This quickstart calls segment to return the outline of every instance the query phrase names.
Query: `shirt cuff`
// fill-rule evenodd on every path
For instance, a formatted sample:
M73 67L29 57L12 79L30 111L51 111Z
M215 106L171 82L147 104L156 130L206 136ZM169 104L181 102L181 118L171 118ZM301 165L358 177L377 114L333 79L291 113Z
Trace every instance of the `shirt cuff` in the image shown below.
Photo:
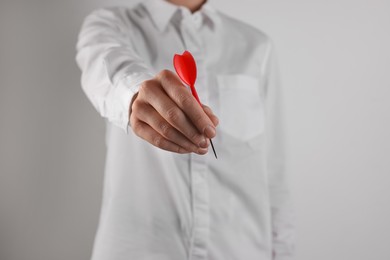
M129 120L129 114L130 106L132 99L139 89L141 84L146 80L152 79L155 76L151 73L133 73L125 76L119 81L115 87L115 95L117 96L118 100L115 105L118 106L116 110L120 113L116 120L113 120L110 122L124 130L127 135L130 127Z

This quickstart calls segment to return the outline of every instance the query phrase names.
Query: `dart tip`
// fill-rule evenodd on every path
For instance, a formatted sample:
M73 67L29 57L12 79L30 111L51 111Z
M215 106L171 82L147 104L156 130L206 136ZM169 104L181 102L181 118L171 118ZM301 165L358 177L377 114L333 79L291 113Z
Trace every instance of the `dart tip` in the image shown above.
M210 143L212 147L212 149L216 159L218 159L214 146L211 139L210 138Z

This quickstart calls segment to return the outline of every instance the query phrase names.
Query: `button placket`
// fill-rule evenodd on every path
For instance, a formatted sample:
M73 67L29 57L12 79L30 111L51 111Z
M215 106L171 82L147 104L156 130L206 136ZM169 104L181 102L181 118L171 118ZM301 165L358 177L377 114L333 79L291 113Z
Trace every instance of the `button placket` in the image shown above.
M191 156L191 188L192 194L193 216L193 220L190 252L189 259L192 260L207 260L207 248L209 236L209 189L207 179L207 175L206 156L202 156L193 154Z
M189 260L207 260L207 249L209 237L209 190L207 178L207 155L190 154L191 195L192 211L193 218L192 223L192 229L190 241ZM186 49L192 53L196 61L197 65L198 76L196 82L196 86L202 102L207 102L208 94L207 96L206 80L207 79L204 60L202 53L202 44L194 23L187 16L182 20L181 27L181 31Z

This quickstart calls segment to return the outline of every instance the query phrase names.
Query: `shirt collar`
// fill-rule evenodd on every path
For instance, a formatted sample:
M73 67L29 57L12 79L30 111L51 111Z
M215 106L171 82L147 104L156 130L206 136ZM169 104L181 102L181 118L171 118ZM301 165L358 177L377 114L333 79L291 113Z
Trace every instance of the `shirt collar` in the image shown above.
M144 0L142 3L148 12L159 31L164 31L167 26L176 12L181 9L187 9L182 6L178 6L169 2L165 0ZM202 6L200 10L196 11L202 13L216 26L219 22L219 17L217 12L214 6L209 2L212 0L207 0Z

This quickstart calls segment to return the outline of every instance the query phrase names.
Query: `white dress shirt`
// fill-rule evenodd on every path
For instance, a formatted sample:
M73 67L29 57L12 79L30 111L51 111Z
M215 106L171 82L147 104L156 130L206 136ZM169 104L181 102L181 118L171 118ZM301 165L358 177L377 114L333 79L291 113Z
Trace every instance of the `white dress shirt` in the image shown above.
M106 136L107 152L102 209L92 255L92 260L292 260L294 249L294 225L287 173L285 165L283 92L278 80L274 52L270 39L259 30L215 10L208 0L200 10L192 14L187 8L177 6L162 0L149 0L132 7L112 7L95 10L84 21L77 45L77 62L82 71L82 87L89 99L97 110L107 121L107 132ZM198 69L197 90L201 101L210 107L219 118L220 123L213 141L218 155L216 160L210 148L207 155L187 154L178 154L159 149L135 135L129 125L129 105L140 84L165 68L174 71L172 61L175 53L180 54L187 49L194 55Z

